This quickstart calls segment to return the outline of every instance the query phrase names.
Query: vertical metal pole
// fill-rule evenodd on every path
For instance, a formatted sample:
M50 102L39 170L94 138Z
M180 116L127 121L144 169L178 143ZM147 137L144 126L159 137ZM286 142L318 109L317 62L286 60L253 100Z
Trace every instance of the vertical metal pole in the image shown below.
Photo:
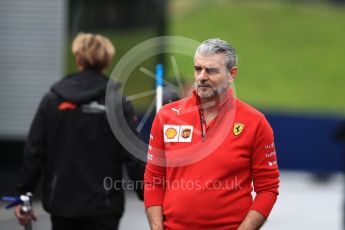
M163 104L163 74L164 76L163 69L163 65L161 64L157 64L156 67L156 113L158 113Z

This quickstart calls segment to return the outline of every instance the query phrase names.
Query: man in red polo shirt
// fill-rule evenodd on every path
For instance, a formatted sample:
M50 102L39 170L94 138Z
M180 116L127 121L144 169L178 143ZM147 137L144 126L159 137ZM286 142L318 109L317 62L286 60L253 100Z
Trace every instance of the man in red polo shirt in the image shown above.
M274 143L273 131L262 113L241 101L237 99L230 88L237 74L236 59L236 50L228 43L219 39L208 39L197 48L194 59L194 67L195 89L192 96L166 105L159 111L152 125L148 155L148 160L145 173L145 185L144 198L149 222L152 230L167 229L226 229L255 230L261 227L269 215L278 195L279 179L279 174ZM256 195L253 199L251 194L253 187Z

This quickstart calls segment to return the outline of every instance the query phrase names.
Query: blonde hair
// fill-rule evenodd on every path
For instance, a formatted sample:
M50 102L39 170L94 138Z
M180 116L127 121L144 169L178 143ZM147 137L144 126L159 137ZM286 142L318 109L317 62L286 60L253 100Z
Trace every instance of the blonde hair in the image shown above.
M91 67L100 70L107 68L111 62L115 54L115 49L109 39L103 36L98 34L84 33L79 33L73 41L72 46L72 52L74 56L79 57L80 64L84 67Z

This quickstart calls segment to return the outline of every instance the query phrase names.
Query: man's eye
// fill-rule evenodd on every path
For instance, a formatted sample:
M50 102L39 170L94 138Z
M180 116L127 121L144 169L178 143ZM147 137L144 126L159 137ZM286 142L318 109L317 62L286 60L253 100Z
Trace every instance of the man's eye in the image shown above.
M207 69L207 72L210 74L218 73L218 69L210 68L211 69Z
M200 72L202 68L200 66L196 66L194 67L195 71Z

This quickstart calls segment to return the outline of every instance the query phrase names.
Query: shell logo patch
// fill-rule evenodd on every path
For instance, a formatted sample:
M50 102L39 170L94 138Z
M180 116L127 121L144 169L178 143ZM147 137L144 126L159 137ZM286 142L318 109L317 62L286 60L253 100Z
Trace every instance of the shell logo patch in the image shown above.
M174 138L177 134L177 132L175 128L168 128L165 132L165 136L169 139L174 139Z
M193 131L193 126L187 125L164 125L164 131L163 129L164 138L164 142L190 142L192 141Z
M181 130L181 137L186 139L186 138L190 137L191 133L191 129L187 128L185 128Z
M164 125L163 134L164 138L164 142L178 142L179 135L180 129L181 127L178 125Z
M244 128L244 125L240 123L235 123L233 128L233 132L235 136L237 136L241 134Z

